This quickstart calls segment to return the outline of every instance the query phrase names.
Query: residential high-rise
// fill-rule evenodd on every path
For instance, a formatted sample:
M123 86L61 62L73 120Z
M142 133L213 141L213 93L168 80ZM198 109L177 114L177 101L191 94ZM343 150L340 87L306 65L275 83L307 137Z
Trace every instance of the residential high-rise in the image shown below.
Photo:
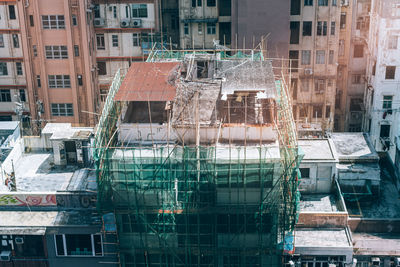
M21 40L21 34L19 20L19 16L16 5L16 1L8 1L0 4L0 121L20 120L29 113L29 106L27 103L29 98L27 94L25 64L23 56Z
M313 135L313 132L333 131L334 106L335 102L337 67L340 18L341 6L336 0L291 0L290 13L290 41L289 56L291 67L291 85L292 89L294 117L297 122L299 134L303 136L306 135Z
M364 113L364 94L368 45L368 36L370 20L370 13L371 0L354 0L352 1L343 1L341 9L340 24L340 33L338 47L338 62L337 85L335 108L335 123L334 127L335 131L361 132Z
M368 44L367 84L365 90L365 94L366 116L364 122L364 130L370 133L372 142L378 152L387 152L392 162L394 162L400 168L399 130L400 120L399 110L400 96L399 92L400 84L400 52L399 48L400 18L400 5L399 1L393 0L378 0L372 1L371 12L371 28L369 33Z
M154 43L161 43L161 38L159 32L159 7L160 5L158 0L146 1L115 1L93 0L93 9L95 41L95 50L98 72L98 80L100 88L101 101L104 102L107 92L115 73L119 69L125 74L132 61L141 61L145 60L149 51Z
M97 77L94 49L94 39L90 1L65 0L42 0L40 1L16 1L16 7L21 28L21 39L22 55L25 63L25 71L30 111L33 125L42 128L47 121L60 122L69 122L75 125L94 125L97 119L95 113L99 104L98 100Z

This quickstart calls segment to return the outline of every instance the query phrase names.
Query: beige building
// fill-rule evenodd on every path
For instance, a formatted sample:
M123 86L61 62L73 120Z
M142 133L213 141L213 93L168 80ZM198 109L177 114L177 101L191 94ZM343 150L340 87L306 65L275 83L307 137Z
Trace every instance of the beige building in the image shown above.
M28 99L26 88L26 79L24 67L24 63L21 40L21 36L19 20L19 16L16 5L16 1L1 1L0 4L0 121L20 120L24 117L28 115L29 110Z
M291 83L294 109L294 116L297 123L300 136L313 135L319 133L333 130L333 125L336 83L339 35L341 3L335 0L291 0L291 6L290 27L291 33L290 40L289 57L291 61Z
M365 109L363 103L365 83L367 60L368 35L370 22L370 13L371 0L352 0L344 3L341 8L341 20L340 27L339 48L338 52L339 56L338 66L336 99L335 108L335 131L358 132L362 131L362 123Z
M95 56L93 52L94 40L93 28L91 23L93 15L89 1L65 0L38 0L34 1L15 1L15 12L20 24L20 38L21 56L24 62L28 62L31 64L25 64L26 86L32 124L34 129L42 128L47 121L60 122L69 122L75 125L93 125L97 122L94 113L99 105L97 82L97 74L95 62Z

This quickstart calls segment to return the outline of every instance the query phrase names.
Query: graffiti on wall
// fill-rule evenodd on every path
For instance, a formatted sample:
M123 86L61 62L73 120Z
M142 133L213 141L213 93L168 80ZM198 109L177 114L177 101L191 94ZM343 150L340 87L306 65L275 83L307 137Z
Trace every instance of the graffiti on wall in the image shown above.
M56 206L57 204L56 199L56 195L54 194L0 194L0 206Z

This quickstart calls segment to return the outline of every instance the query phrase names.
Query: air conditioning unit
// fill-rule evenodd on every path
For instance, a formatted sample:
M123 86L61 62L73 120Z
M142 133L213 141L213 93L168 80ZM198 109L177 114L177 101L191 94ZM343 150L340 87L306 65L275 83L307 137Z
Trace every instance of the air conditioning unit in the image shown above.
M24 240L23 237L16 237L15 239L15 243L18 244L24 244Z
M305 69L304 70L304 74L307 75L312 75L313 73L313 69L307 68Z
M0 261L10 261L11 259L11 251L2 251L0 254Z
M94 26L97 27L101 27L105 25L105 19L103 18L95 18L94 21Z
M380 258L378 257L373 257L371 258L372 266L380 266Z
M142 23L142 20L140 19L132 19L131 23L130 24L131 27L136 27L134 28L138 27L141 27Z
M130 19L122 19L120 24L121 28L126 28L130 27Z

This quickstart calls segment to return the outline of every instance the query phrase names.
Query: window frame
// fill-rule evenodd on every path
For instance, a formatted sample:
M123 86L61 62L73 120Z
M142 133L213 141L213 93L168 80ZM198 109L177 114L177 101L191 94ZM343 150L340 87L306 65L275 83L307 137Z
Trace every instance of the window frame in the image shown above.
M325 50L316 50L315 64L321 65L325 64L326 60L325 58L326 54Z
M5 46L4 39L4 35L2 34L0 34L0 48L4 48Z
M398 46L398 42L399 36L397 35L390 35L388 39L388 49L393 50L397 50Z
M303 36L312 36L312 30L313 32L312 25L312 21L303 21L302 37Z
M383 100L382 105L382 109L392 109L393 103L393 95L383 95L382 102Z
M135 47L140 47L141 45L140 37L140 33L132 33L132 45Z
M0 76L8 76L8 69L7 62L0 62Z
M328 0L318 0L318 6L328 6Z
M12 34L12 38L13 48L20 48L20 45L19 38L18 34Z
M68 255L67 239L68 235L69 234L54 234L54 241L56 257L103 257L104 255L104 247L103 238L101 234L81 234L82 236L86 236L90 235L92 254L90 255ZM62 243L64 254L65 255L59 255L59 253L57 245L57 236L62 236ZM95 236L99 236L100 240L101 255L96 255L96 253Z
M211 22L207 23L207 35L215 35L216 33L216 23L209 23Z
M313 6L313 0L304 0L304 6Z
M96 50L105 50L106 47L105 42L105 38L104 34L96 34Z
M15 62L16 71L16 75L21 76L23 75L23 71L22 62Z
M215 7L216 5L216 0L207 0L207 6L210 7Z
M16 20L16 14L15 5L8 5L8 11L9 19L12 20Z
M0 102L10 102L12 101L11 94L11 90L9 89L0 89Z
M48 88L54 89L63 88L71 88L71 80L70 75L56 74L58 75L48 75Z
M45 29L65 29L65 16L63 15L43 15L41 16L42 20L42 28Z
M396 66L386 66L385 71L385 80L395 80L396 76ZM390 71L391 70L393 71Z
M68 59L68 50L67 46L62 46L55 45L57 46L45 46L45 55L46 59Z
M302 50L301 65L311 65L311 50ZM307 58L308 56L308 60L306 60Z
M112 36L111 34L112 43L112 47L119 47L119 40L118 35L114 34Z
M134 18L148 18L148 9L147 4L132 4L131 7L131 17Z
M56 117L72 117L74 116L73 105L72 103L51 103L50 108L51 112L51 116ZM56 110L57 110L57 112L53 112ZM63 109L63 113L62 111Z

